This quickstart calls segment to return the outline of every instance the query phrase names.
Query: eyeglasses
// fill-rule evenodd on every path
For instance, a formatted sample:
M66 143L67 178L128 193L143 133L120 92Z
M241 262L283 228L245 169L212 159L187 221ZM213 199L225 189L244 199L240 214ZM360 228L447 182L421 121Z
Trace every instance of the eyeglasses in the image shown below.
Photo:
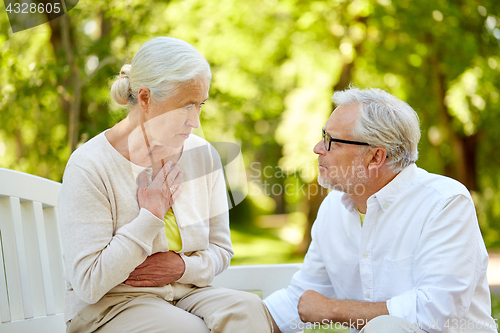
M325 131L325 128L322 129L322 133L324 144L324 146L327 151L330 151L331 143L333 142L337 142L347 144L359 145L364 146L369 146L369 144L367 143L355 141L346 140L333 138Z

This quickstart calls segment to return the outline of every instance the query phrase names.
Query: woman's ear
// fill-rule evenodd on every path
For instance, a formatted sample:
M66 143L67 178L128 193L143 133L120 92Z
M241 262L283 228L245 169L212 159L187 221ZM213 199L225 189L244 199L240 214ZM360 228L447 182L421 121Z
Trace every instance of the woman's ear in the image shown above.
M150 91L148 88L144 87L140 87L138 91L138 101L142 111L145 113L149 113L148 112L151 100L151 96Z

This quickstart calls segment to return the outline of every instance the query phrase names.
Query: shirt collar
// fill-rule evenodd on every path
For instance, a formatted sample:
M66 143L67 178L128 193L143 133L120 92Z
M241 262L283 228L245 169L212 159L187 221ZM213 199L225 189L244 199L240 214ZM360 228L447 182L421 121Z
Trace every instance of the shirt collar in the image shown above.
M407 189L414 180L416 176L417 172L417 166L413 163L406 167L390 182L376 193L369 198L368 203L372 200L377 200L380 206L385 211L400 195L403 191Z
M368 200L368 204L372 201L376 200L384 211L399 197L401 192L408 188L415 178L417 173L418 168L414 162L400 171L394 179L377 192L371 196ZM348 211L356 212L355 204L352 200L348 195L344 193L342 197L341 201Z
M356 206L353 200L345 193L344 193L341 198L341 202L349 212L353 213L357 213L356 208Z

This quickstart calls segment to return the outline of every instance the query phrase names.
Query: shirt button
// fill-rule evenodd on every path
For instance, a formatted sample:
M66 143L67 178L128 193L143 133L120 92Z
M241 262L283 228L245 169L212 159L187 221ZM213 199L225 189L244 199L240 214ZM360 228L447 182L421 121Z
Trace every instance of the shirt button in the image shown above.
M388 204L384 204L383 208L386 209L388 208Z
M366 293L366 297L369 298L370 298L370 293Z
M368 257L368 254L367 253L363 253L363 257L366 258Z

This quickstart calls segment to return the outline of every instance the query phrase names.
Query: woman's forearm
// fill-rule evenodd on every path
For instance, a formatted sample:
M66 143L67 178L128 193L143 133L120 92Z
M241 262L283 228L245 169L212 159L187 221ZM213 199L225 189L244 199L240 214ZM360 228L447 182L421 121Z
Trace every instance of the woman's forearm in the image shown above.
M75 165L69 165L66 170L60 195L59 208L59 214L66 272L66 277L79 298L88 303L95 303L111 289L125 280L131 272L151 254L153 241L165 224L144 208L133 221L114 231L114 223L111 213L110 203L105 194L105 189L84 170Z

